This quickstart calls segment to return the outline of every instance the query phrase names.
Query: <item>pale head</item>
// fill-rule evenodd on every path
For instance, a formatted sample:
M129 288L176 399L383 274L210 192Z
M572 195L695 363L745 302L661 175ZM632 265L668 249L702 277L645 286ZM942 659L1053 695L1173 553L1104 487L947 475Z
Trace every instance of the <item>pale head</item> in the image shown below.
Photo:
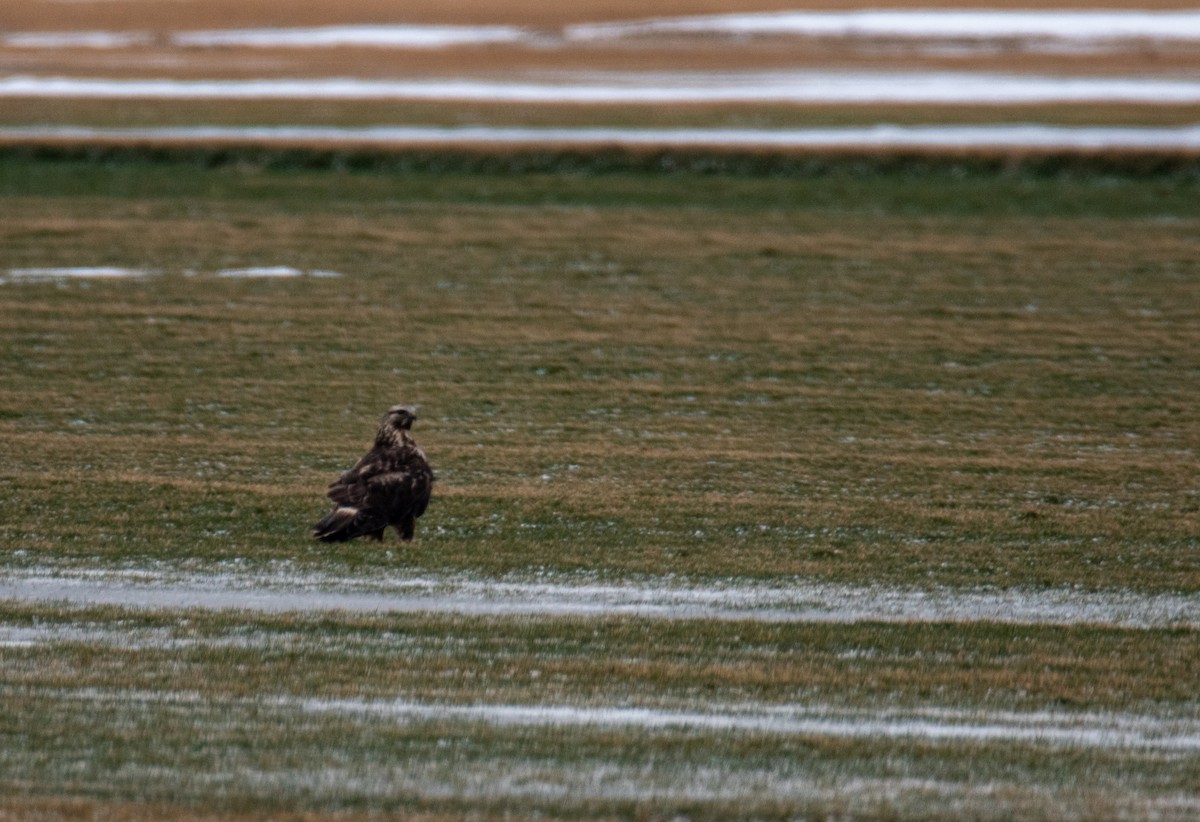
M413 423L417 418L414 407L401 404L395 405L388 409L382 421L384 427L389 427L401 430L410 430Z

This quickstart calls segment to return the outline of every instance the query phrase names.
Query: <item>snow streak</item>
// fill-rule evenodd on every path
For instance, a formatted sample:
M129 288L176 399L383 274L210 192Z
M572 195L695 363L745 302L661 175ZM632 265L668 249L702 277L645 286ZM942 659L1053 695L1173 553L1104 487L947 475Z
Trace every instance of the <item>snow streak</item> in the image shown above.
M1064 748L1155 751L1169 755L1191 755L1200 750L1200 718L1193 715L1165 716L1115 712L1015 711L930 707L850 708L825 704L744 702L712 704L695 710L627 705L572 704L451 703L393 699L324 698L286 695L244 699L191 691L102 690L83 688L54 692L56 699L107 704L162 704L198 707L254 707L312 714L335 715L401 724L434 723L480 724L503 728L575 728L583 730L632 729L662 733L743 734L863 739L920 740L936 744L988 743L1041 745Z
M380 146L427 144L481 145L680 146L806 148L969 148L1098 150L1117 149L1200 150L1200 125L1177 127L1066 127L1026 124L905 126L881 124L863 127L788 129L547 127L466 126L462 127L408 126L343 127L315 126L97 128L66 126L0 128L0 140L125 141L180 144L207 142L270 144L318 144Z
M1200 721L1193 719L1163 719L1127 714L975 711L944 709L853 711L827 706L745 704L713 707L699 712L622 706L523 705L501 704L449 705L396 700L302 699L290 701L305 711L367 715L399 722L440 721L476 722L499 726L604 728L615 727L706 732L737 732L797 736L880 739L920 739L936 742L984 742L1027 743L1090 748L1137 748L1176 751L1200 751Z
M669 34L690 34L740 36L800 36L804 37L1023 40L1051 39L1077 41L1200 40L1200 11L1076 10L1053 9L1043 10L898 9L894 10L858 10L842 12L810 12L796 11L710 15L570 26L566 30L567 39L610 39Z
M530 103L656 104L709 102L882 104L887 103L978 105L1062 103L1106 103L1185 104L1200 103L1200 80L1186 78L1022 75L994 73L900 71L892 72L754 71L746 72L591 72L562 74L551 79L445 79L277 78L224 80L130 79L13 75L0 78L0 97L105 99L346 100L383 99L441 100L478 100Z
M1071 589L997 590L927 589L822 583L796 579L787 584L763 584L740 580L702 585L669 580L600 584L564 578L528 581L393 575L357 578L283 571L254 574L174 574L150 571L79 573L15 572L0 582L0 600L163 609L242 610L273 613L338 611L368 613L408 613L602 618L617 615L657 619L704 619L826 623L883 622L994 622L1016 624L1101 625L1131 628L1200 627L1200 594L1146 594L1123 590L1089 592Z
M114 49L152 46L159 42L177 48L282 48L297 49L343 47L426 49L507 44L545 48L599 40L610 42L668 35L741 38L770 36L811 38L1004 41L1028 48L1044 46L1049 41L1130 47L1143 42L1188 42L1200 40L1200 13L1192 10L1152 11L1129 9L1056 9L1034 10L977 9L870 9L843 11L796 11L721 14L579 24L541 30L511 25L470 25L402 23L171 31L164 34L147 31L16 31L0 34L0 46L23 49Z

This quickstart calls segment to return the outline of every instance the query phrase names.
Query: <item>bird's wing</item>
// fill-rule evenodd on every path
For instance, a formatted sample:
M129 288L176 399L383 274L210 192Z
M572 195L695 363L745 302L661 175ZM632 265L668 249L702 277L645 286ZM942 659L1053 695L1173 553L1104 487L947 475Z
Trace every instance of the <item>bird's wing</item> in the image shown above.
M357 506L363 503L368 492L368 482L374 477L391 470L392 463L383 449L375 448L366 454L350 469L328 486L327 497L341 505L352 505Z
M367 505L379 505L395 515L410 513L414 516L420 516L427 506L433 480L433 474L423 456L413 449L406 449L390 455L393 459L386 465L385 469L374 474L365 480Z
M327 495L340 506L352 507L366 514L391 518L407 516L421 516L427 508L434 479L432 471L419 449L377 448L368 453L351 469L330 485Z
M399 465L394 470L382 472L371 477L365 484L368 489L368 497L376 499L393 499L400 495L407 499L414 500L427 493L430 484L424 472L411 465Z

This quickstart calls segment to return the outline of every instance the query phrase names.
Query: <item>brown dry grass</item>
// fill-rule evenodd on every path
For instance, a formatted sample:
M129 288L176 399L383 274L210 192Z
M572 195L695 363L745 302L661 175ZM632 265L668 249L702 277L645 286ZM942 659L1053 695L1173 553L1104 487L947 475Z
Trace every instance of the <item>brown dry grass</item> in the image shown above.
M759 11L814 10L842 9L846 6L819 0L755 0L750 4L733 0L660 0L651 8L637 0L585 0L581 2L557 3L540 0L416 0L404 3L402 16L397 13L397 5L387 0L346 0L342 2L296 3L289 0L261 0L252 4L228 0L109 0L103 3L20 3L6 0L0 8L5 28L17 30L156 29L287 26L307 26L332 24L405 22L471 24L507 24L529 26L559 26L571 23L638 19L648 17ZM873 0L863 8L1031 8L1034 4L1007 0ZM1057 8L1175 10L1181 5L1173 0L1061 0L1053 5Z
M565 45L551 48L494 45L427 49L347 48L173 48L166 45L106 50L82 49L0 49L0 65L7 73L63 74L89 77L207 79L347 77L372 78L539 78L559 72L619 71L642 72L836 71L980 71L1023 74L1122 75L1130 76L1178 74L1200 70L1200 55L1195 48L1162 44L1097 55L1048 54L1017 49L937 54L905 42L826 39L761 38L750 41L654 38L650 43Z

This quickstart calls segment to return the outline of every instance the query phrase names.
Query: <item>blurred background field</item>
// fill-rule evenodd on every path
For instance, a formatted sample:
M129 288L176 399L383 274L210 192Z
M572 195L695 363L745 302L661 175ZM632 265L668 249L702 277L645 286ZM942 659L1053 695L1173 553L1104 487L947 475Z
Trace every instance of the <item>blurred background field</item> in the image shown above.
M1045 123L1069 125L1189 125L1195 122L1200 16L1170 4L1066 4L1042 9L975 3L886 4L828 10L814 3L658 3L650 10L637 3L405 3L402 13L384 2L247 4L144 0L69 3L41 1L6 5L0 15L0 123L6 126L59 124L105 126L320 124L350 126L381 124L620 126L706 126L765 128L887 123ZM769 95L811 82L818 88L856 79L876 90L860 100L851 92L803 105L773 101ZM242 95L239 83L358 84L358 92L276 94L263 88ZM984 78L975 98L906 100L915 88L931 85L939 95ZM1047 85L1040 95L989 99L1000 88L1022 89L1030 82ZM197 82L227 85L197 99L184 86ZM684 95L638 102L635 96L665 89ZM126 84L151 81L166 87L139 91ZM381 92L374 82L404 87Z

